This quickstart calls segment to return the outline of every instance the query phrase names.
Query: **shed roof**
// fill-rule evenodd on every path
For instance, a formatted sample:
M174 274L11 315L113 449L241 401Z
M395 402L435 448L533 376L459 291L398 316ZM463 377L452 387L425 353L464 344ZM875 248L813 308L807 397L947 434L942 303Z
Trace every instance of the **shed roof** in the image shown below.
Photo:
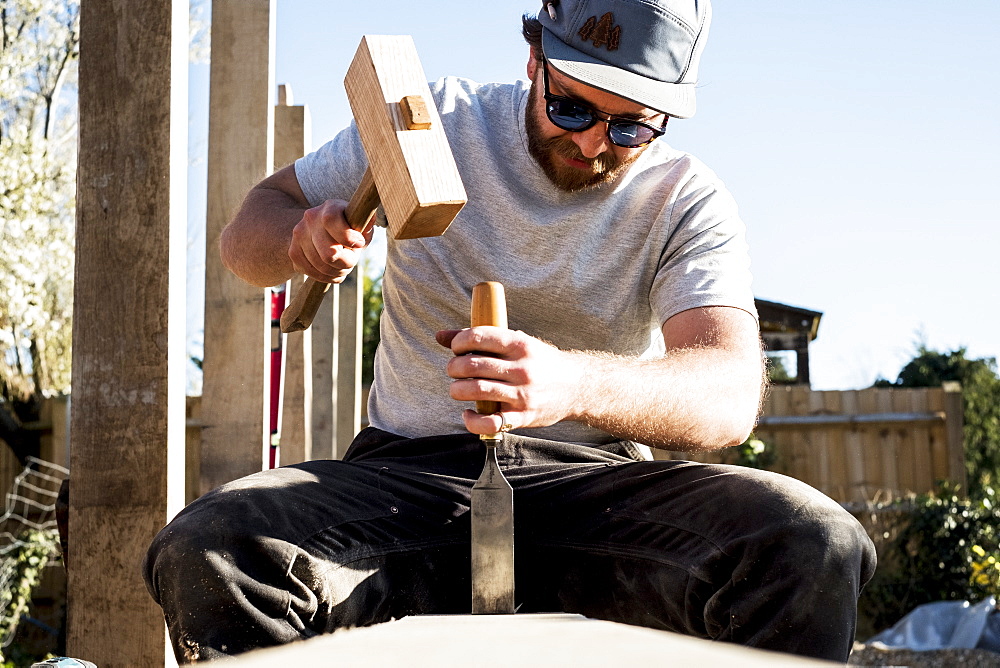
M755 304L757 309L762 332L772 332L807 333L810 341L816 339L822 312L815 311L785 304L755 298Z

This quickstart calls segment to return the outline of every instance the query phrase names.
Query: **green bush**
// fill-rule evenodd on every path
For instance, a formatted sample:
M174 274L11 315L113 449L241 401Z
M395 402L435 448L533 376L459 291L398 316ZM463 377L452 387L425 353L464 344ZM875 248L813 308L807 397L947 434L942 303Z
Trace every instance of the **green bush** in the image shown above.
M995 566L1000 557L997 528L1000 524L1000 510L996 506L996 492L990 487L983 488L980 499L972 500L959 494L956 489L944 487L937 493L899 501L873 509L870 528L879 550L879 564L876 572L859 599L859 638L891 626L917 606L934 601L955 600L977 601L989 595L1000 596L1000 567Z

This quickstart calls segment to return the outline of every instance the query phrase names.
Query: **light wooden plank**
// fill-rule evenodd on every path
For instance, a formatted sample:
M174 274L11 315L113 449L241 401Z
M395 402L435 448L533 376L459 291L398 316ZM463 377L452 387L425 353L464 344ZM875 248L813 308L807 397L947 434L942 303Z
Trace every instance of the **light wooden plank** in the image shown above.
M945 421L938 427L930 430L932 466L934 480L950 480L949 462L947 436L947 416L945 412L944 393L941 388L930 388L926 394L927 411L941 411L945 416Z
M843 429L828 429L828 442L830 458L829 468L831 496L838 501L845 502L850 500L849 490L850 486L848 471L846 446ZM837 391L823 392L823 415L837 415L843 412L841 397L842 393Z
M899 444L896 432L890 428L879 429L879 440L881 444L879 453L882 472L883 491L891 498L899 494L903 490L900 484L899 467L900 463L899 454ZM890 388L876 389L874 391L874 398L877 412L892 412L895 390Z
M308 339L311 339L311 333L307 331L290 334L280 334L282 341L282 352L284 359L280 408L282 417L279 428L279 461L282 466L306 461L311 458L311 431L306 422L306 408L305 355ZM297 290L302 289L303 283L299 276L286 283L286 298L291 300ZM308 342L311 354L311 341Z
M67 651L104 667L164 665L168 655L162 613L145 589L138 566L153 536L183 504L184 440L187 112L187 2L165 0L125 3L109 0L82 0L79 105L79 146L71 428L72 436L69 535Z
M829 496L836 494L832 480L831 461L830 429L815 429L810 431L810 444L813 450L808 460L810 464L810 483L818 489ZM807 396L809 415L822 414L826 411L825 392L809 392Z
M203 430L201 457L201 492L262 469L269 449L268 403L265 399L269 378L268 364L270 307L263 290L245 284L222 265L218 250L218 239L249 188L270 173L273 164L274 34L275 3L270 0L215 0L212 4L212 53L210 81L207 214L206 227L205 347L203 371Z
M866 473L864 448L862 444L860 430L852 429L844 433L845 451L847 466L850 498L848 500L852 502L863 502L870 499L869 490L869 483ZM848 391L843 394L841 398L842 409L844 414L858 414L859 399L857 391Z
M964 442L964 418L962 394L960 383L955 382L943 383L944 402L946 414L946 427L948 447L950 480L967 490L967 473L965 465Z
M802 668L832 666L829 662L700 639L669 632L564 614L517 614L513 615L471 615L413 616L364 628L345 630L276 648L257 650L233 659L207 664L237 668L270 668L276 666L309 666L313 668L344 666L379 668L417 665L443 668L473 666L480 668L510 668L520 666L573 666L577 668L602 668L610 666L738 666L742 668Z
M312 433L311 437L312 451L310 456L314 459L334 459L337 455L336 441L337 437L337 367L339 352L338 338L339 332L338 318L340 294L339 285L334 285L328 292L319 309L311 329L311 366L312 373L311 416L310 421Z
M274 125L275 129L274 142L274 167L275 171L294 162L309 151L312 143L311 132L311 116L307 105L292 105L291 87L284 83L279 88L279 99L284 100L275 107Z
M777 471L790 475L794 464L794 452L787 439L779 438L771 431L763 430L762 433L768 434L770 439L764 442L772 446L775 454L775 462L774 467ZM771 388L767 403L767 413L771 415L788 415L790 411L789 402L789 388L785 386L776 386Z
M358 267L348 275L340 285L338 311L339 320L338 325L337 400L336 410L337 418L336 458L342 458L361 427L361 407L362 385L361 374L363 326L362 316L363 306L363 292L360 278L361 268Z
M312 409L312 373L307 373L312 354L312 334L309 330L291 335L282 334L282 353L284 358L281 399L281 426L279 432L279 461L282 466L312 459L312 429L310 424ZM304 106L293 106L292 90L286 83L279 87L279 103L274 110L274 169L278 170L303 156L311 143L311 129L308 108ZM291 302L297 292L302 286L302 280L298 277L286 283L286 304Z
M912 464L909 470L913 491L918 494L933 491L934 487L933 456L931 442L931 424L914 424L907 428L900 427L899 432L901 441L906 443L905 449L912 453ZM905 401L899 404L914 412L925 411L927 404L927 391L923 388L906 388L905 393Z
M808 481L811 477L811 463L814 456L814 450L810 442L810 433L804 429L792 434L791 440L793 455L793 466L791 474L798 479ZM798 416L809 414L809 388L802 386L788 386L789 409L791 413Z

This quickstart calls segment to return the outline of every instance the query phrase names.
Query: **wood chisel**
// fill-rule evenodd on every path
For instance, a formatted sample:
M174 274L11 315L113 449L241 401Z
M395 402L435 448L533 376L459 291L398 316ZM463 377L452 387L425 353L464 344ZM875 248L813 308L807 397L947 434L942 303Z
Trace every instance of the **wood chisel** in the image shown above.
M503 432L479 436L486 450L485 464L481 475L472 488L471 501L472 614L514 614L514 543L513 490L500 468L497 457L497 449L503 443ZM482 282L473 288L471 323L473 327L488 325L507 328L506 304L503 286L496 282ZM493 414L499 412L499 403L492 401L476 401L476 411L481 414Z

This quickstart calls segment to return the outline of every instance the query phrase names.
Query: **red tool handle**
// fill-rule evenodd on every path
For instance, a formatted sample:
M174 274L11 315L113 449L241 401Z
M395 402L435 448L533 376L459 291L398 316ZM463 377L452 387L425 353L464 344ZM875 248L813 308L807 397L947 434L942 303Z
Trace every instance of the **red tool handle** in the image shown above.
M471 326L492 326L508 328L506 304L504 288L501 283L491 281L478 283L473 289L472 297ZM499 401L476 401L476 411L480 414L487 415L497 413L500 407Z
M295 293L292 300L282 313L280 323L282 333L288 333L305 330L310 326L331 284L317 281L311 278L307 278ZM360 184L354 193L345 211L345 217L351 228L360 231L365 229L373 213L379 204L379 196L369 167L365 173Z

